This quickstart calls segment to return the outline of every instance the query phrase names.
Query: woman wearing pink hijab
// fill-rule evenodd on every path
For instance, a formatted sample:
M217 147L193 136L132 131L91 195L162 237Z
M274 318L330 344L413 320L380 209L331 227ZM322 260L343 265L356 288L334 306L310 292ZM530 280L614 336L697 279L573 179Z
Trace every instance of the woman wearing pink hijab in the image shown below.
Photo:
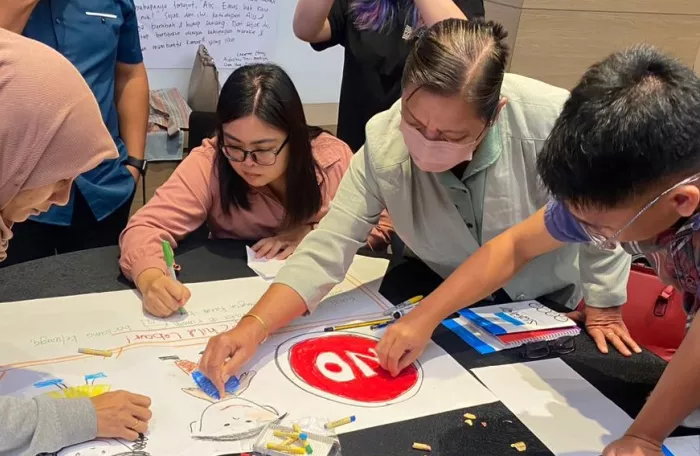
M59 54L43 44L0 29L0 106L3 112L0 124L0 262L6 258L7 244L12 239L12 225L46 210L53 204L65 204L68 200L72 182L76 176L93 168L104 160L117 157L116 148L102 120L98 106L89 88L76 69ZM57 399L41 396L28 400L0 396L0 454L27 455L55 452L67 446L100 437L134 440L148 428L150 400L146 397L122 391L109 393L90 399Z

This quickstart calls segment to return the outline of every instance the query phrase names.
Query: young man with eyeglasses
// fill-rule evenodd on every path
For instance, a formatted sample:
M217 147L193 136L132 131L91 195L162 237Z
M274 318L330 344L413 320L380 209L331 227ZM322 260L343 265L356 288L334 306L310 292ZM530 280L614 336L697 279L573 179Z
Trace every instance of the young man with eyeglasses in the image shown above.
M588 70L567 101L537 162L538 173L554 199L527 220L491 240L465 262L418 308L387 331L386 347L377 347L382 364L387 366L395 356L403 357L414 346L421 346L420 331L415 330L428 322L478 301L503 285L522 267L534 258L568 243L591 243L605 249L614 248L619 242L630 254L644 254L664 282L684 292L684 308L689 313L686 337L642 410L625 435L604 449L603 456L660 456L662 441L700 406L700 322L693 321L700 304L698 297L700 254L700 106L700 78L684 65L649 46L640 45L612 55Z

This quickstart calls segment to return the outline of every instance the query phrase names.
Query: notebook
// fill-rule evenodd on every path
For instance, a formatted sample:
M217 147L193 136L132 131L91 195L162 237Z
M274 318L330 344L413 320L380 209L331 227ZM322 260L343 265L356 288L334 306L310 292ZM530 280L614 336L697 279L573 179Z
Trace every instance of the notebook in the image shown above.
M453 319L444 320L441 324L453 332L478 352L481 354L493 353L499 351L518 347L524 344L541 341L555 340L561 337L570 336L577 336L580 332L580 328L576 326L572 327L537 331L532 331L495 336L486 331L471 320L464 317L460 316Z
M553 310L536 301L531 300L460 310L459 314L477 325L494 336L526 332L576 327L576 323L564 314Z

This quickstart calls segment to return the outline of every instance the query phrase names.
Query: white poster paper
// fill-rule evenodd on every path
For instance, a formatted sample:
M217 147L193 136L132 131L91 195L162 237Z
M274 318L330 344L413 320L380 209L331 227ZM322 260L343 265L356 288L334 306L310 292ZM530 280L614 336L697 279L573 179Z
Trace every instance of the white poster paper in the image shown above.
M675 437L667 439L665 442L665 446L673 453L673 456L700 456L700 436L695 436Z
M196 387L190 375L196 365L209 337L230 328L269 286L260 277L191 285L193 294L187 315L161 319L143 315L139 298L129 291L4 304L0 305L0 328L11 342L0 353L0 394L30 398L40 394L60 395L78 388L98 388L125 389L151 397L153 417L147 438L135 443L95 441L64 450L60 456L137 454L141 456L208 455L249 451L255 434L265 425L272 422L290 423L310 416L323 422L354 415L357 421L337 429L341 433L492 402L497 399L468 372L434 343L427 347L421 360L394 378L380 368L374 348L382 331L363 330L324 332L323 327L343 322L379 316L390 304L377 293L387 262L357 256L346 279L311 317L304 317L265 343L239 376L242 385L236 393L219 402L211 400ZM81 346L114 350L114 356L108 358L80 355L76 349ZM461 391L447 395L444 391Z
M278 15L277 0L218 0L214 1L184 0L136 0L136 5L142 50L146 67L155 69L192 68L197 49L200 44L204 44L220 69L234 69L246 64L266 62L275 44Z

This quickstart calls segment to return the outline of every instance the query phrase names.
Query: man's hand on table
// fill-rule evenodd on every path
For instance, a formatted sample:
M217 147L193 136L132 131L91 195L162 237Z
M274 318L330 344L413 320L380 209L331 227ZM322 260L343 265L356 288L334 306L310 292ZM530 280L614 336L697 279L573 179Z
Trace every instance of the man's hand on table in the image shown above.
M655 444L648 441L631 436L623 436L622 438L613 442L603 450L602 456L662 456L662 451L658 444Z
M586 330L596 344L600 352L606 354L608 353L608 343L615 347L623 356L631 356L632 352L637 353L641 353L641 349L631 337L627 328L622 319L622 307L597 308L586 305L583 311L579 311L571 312L568 316L574 320L585 323Z

